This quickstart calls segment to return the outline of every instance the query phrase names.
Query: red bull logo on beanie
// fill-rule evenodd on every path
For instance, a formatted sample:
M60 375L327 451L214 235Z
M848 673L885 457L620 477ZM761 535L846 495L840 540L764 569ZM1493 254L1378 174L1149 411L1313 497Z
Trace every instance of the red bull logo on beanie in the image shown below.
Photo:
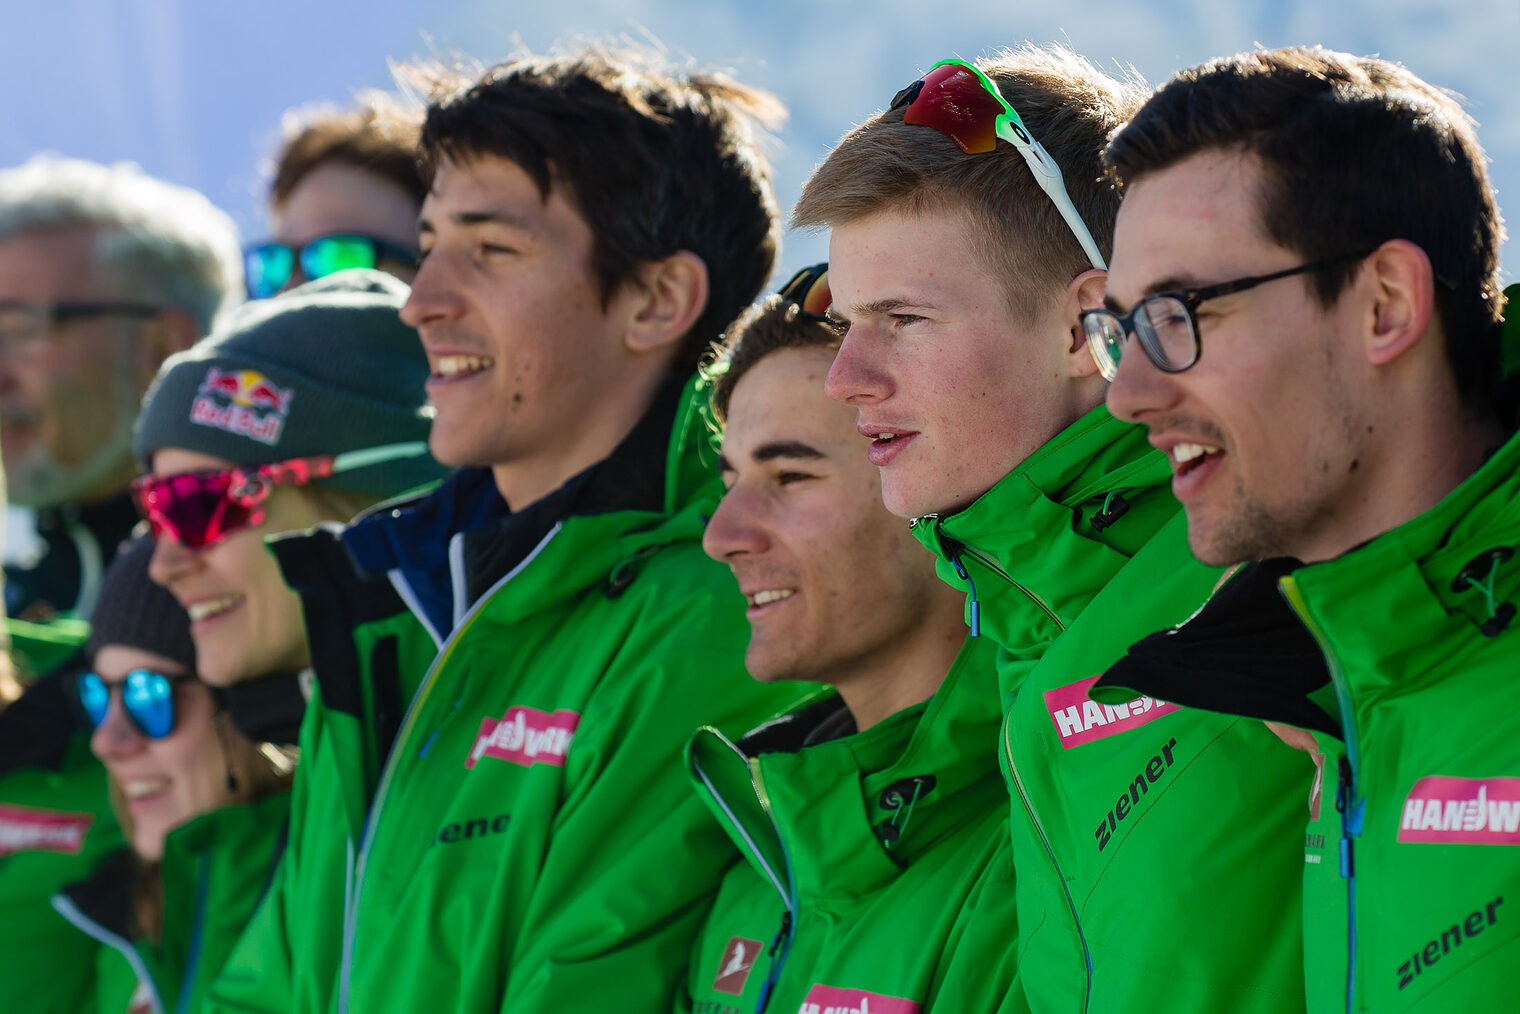
M581 717L579 713L561 709L551 713L530 707L512 706L499 721L488 717L483 720L474 745L464 764L467 769L472 769L482 757L492 757L525 766L544 764L561 767L565 765L568 750Z
M1413 843L1446 843L1520 845L1520 777L1502 777L1482 779L1428 776L1417 781L1405 801L1397 841Z
M82 850L86 834L94 819L91 814L65 812L14 805L0 805L0 858L20 852L39 851L76 854Z
M259 371L248 369L225 371L211 365L201 383L191 409L190 418L193 423L217 428L273 446L277 444L293 400L295 389L280 387Z
M815 983L798 1009L798 1014L918 1014L921 1008L920 1002L878 994L858 989L843 989Z

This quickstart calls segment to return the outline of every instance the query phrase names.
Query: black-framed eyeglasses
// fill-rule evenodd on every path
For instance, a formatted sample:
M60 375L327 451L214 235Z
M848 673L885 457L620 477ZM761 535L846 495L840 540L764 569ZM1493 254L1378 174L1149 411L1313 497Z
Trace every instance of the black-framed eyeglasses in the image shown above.
M1111 383L1116 377L1128 336L1134 333L1150 361L1160 370L1170 373L1184 372L1196 364L1202 354L1195 311L1202 302L1251 289L1266 283L1300 274L1317 271L1335 264L1364 258L1368 251L1321 259L1265 275L1245 277L1200 288L1157 292L1142 298L1126 315L1107 308L1085 310L1078 317L1090 351L1103 377Z
M802 315L806 318L825 323L830 323L827 313L833 301L828 284L828 265L826 261L799 270L779 291L781 298L797 305Z
M162 311L161 306L139 302L122 300L70 301L53 303L0 300L0 345L15 342L35 342L45 339L54 327L70 321L115 316L144 319L151 317Z
M290 281L297 264L306 280L313 280L350 268L376 268L383 258L414 269L419 262L417 249L376 237L359 234L333 234L314 238L299 246L270 241L249 247L244 252L246 285L250 298L259 299L271 297L281 291Z

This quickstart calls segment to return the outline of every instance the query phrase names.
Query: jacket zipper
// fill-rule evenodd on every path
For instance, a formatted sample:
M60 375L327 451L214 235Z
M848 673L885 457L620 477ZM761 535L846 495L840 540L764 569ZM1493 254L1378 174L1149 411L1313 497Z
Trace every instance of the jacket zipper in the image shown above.
M1005 754L1011 776L1027 816L1036 831L1059 880L1082 948L1086 977L1082 1010L1086 1011L1089 1002L1093 970L1093 961L1070 886L1043 825L1020 776L1011 745L1008 719L1005 714L1002 725ZM939 543L947 548L947 543L956 547L951 553L951 561L960 575L970 583L970 577L959 557L963 553L1001 578L1036 604L1063 633L1066 626L1046 602L1006 572L1001 566L981 552L943 535L939 527L939 515L928 515L918 520L935 523ZM979 604L973 608L973 616L979 618Z
M201 955L204 933L204 921L209 889L209 854L203 851L197 859L195 910L192 925L192 935L184 973L181 979L179 995L176 1004L176 1014L185 1014L189 1009L190 998Z
M61 893L53 896L51 900L52 907L65 919L85 934L120 953L136 974L140 983L147 988L154 1014L165 1014L163 1003L157 986L140 954L131 942L107 929L89 917L67 896Z
M795 883L790 856L784 837L771 809L764 786L764 779L757 760L749 757L746 762L761 805L770 820L786 864L787 890L781 895L784 907L781 924L768 949L767 954L769 965L756 1002L755 1014L764 1014L780 978L795 935L795 913L797 906L795 895Z
M1337 779L1336 809L1340 815L1339 864L1341 877L1346 881L1347 915L1347 965L1345 989L1346 1014L1353 1014L1355 990L1357 933L1356 917L1354 840L1361 835L1364 815L1364 803L1359 794L1359 764L1358 745L1351 699L1343 671L1327 645L1323 632L1311 615L1295 579L1288 575L1279 579L1280 591L1318 645L1327 665L1340 714L1345 754L1337 761Z
M343 948L339 982L339 1014L349 1012L349 990L353 957L357 940L357 922L367 861L375 829L396 769L398 759L405 752L402 747L412 731L412 724L433 687L437 673L477 613L503 587L533 562L563 528L564 522L558 522L520 562L479 597L463 615L438 652L409 704L382 772L375 796L366 815L356 866L351 864L350 880L347 886L350 897L345 907L343 934Z
M1009 735L1010 724L1005 714L1003 725L1004 749L1010 772L1027 816L1034 827L1061 884L1082 950L1086 975L1082 1011L1086 1011L1089 1003L1093 971L1093 961L1070 886L1058 860L1054 849L1021 779L1011 746Z

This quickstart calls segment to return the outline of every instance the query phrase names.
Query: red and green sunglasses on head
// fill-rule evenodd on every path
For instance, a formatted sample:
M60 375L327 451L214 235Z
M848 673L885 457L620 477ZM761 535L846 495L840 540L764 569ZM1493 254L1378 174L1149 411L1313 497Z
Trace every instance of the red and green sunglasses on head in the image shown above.
M276 485L300 486L319 479L389 461L428 454L426 441L413 441L323 456L299 458L252 467L192 471L165 475L147 474L132 481L130 488L135 505L157 541L166 535L190 550L215 544L237 530L262 523L265 513L262 506Z
M1023 122L1018 112L1004 99L996 83L974 65L954 58L938 62L922 77L894 96L891 109L904 108L904 123L933 127L951 138L968 155L994 152L998 137L1015 146L1067 224L1094 268L1106 269L1105 262L1091 234L1071 200L1058 165Z

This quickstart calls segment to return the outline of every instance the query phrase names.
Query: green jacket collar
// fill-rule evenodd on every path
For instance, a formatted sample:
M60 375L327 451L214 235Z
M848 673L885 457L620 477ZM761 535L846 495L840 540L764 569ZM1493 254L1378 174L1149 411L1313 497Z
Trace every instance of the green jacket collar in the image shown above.
M1334 559L1298 569L1282 581L1284 594L1336 658L1356 658L1355 671L1347 674L1357 691L1372 690L1410 678L1408 660L1431 656L1433 649L1445 656L1461 651L1463 643L1479 644L1487 636L1518 636L1515 618L1520 599L1520 561L1515 545L1520 526L1520 436L1514 436L1474 473L1432 509Z
M775 887L791 910L800 898L855 895L885 886L937 840L1007 799L996 773L996 731L1000 717L995 689L994 644L968 638L938 691L930 700L901 711L863 732L789 750L776 750L749 756L713 728L700 729L686 745L687 768L698 793L763 880ZM830 690L812 698L788 717L829 710L818 704L833 695Z
M1114 419L1101 405L1051 439L980 498L957 514L916 519L913 533L940 558L940 576L955 586L974 585L968 607L992 637L1016 655L1039 656L1109 580L1178 510L1169 488L1171 473L1164 456L1148 446L1143 428Z

